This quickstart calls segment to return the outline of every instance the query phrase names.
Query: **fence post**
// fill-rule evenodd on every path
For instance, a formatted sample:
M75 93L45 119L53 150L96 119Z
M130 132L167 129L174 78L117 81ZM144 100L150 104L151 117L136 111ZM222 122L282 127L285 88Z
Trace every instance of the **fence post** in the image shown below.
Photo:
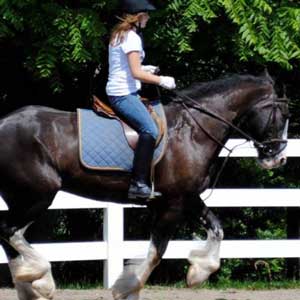
M107 208L104 209L104 220L103 231L104 240L107 244L107 258L104 263L104 288L110 288L118 277L123 271L123 264L122 245L124 238L124 233L123 229L124 223L124 210L121 205L112 203L108 203Z
M287 211L287 217L286 221L287 225L287 238L290 239L299 239L300 237L300 207L296 207L290 208L288 206ZM287 272L287 278L295 280L299 280L300 276L300 258L288 258L287 260L286 258Z

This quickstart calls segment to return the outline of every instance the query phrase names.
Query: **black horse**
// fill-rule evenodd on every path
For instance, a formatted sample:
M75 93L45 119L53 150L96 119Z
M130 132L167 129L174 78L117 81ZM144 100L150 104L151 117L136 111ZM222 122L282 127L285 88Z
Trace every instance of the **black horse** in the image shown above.
M138 299L140 291L154 268L158 265L177 226L186 217L194 219L206 228L208 237L205 247L199 250L192 250L189 259L191 264L187 276L187 284L191 286L201 283L212 273L218 269L220 264L219 253L220 243L223 238L223 231L219 221L198 196L208 187L212 171L219 153L232 132L237 133L253 141L258 151L258 160L262 167L271 168L283 165L286 161L285 153L288 110L288 102L278 98L275 92L272 80L267 76L260 77L236 75L225 79L194 85L175 94L165 108L168 125L168 143L165 155L156 168L156 188L164 194L161 199L146 203L153 214L150 248L146 259L140 264L127 267L113 286L113 299ZM7 218L0 220L0 239L8 258L12 277L21 300L52 299L55 287L50 264L27 243L23 235L28 225L48 209L59 189L94 199L122 203L129 202L126 198L130 175L125 173L88 170L81 165L79 159L77 117L75 112L65 112L45 107L29 106L12 113L0 120L0 193L9 208Z

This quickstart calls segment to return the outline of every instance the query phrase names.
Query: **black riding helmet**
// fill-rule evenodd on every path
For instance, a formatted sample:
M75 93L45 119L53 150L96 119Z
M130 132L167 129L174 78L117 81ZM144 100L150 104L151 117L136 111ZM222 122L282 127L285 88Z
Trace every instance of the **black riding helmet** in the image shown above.
M122 11L122 12L130 14L136 14L142 12L146 12L156 10L156 8L147 0L121 0L120 3L120 7Z

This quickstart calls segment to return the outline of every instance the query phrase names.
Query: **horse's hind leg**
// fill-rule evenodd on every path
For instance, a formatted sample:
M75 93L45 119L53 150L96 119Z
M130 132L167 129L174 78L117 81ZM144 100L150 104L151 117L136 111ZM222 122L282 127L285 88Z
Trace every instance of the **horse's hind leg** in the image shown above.
M51 203L55 193L48 192L45 196L38 194L26 192L26 197L23 202L15 202L21 198L20 192L16 195L5 193L6 199L10 205L9 213L7 218L1 222L0 231L0 235L9 246L14 249L17 255L10 255L10 251L6 251L8 257L11 274L20 300L41 300L52 299L55 290L55 286L51 271L50 263L44 258L33 248L28 244L23 235L29 223L37 219L38 216L45 212ZM9 199L7 195L10 195ZM26 225L22 228L20 227Z
M204 226L207 232L207 239L205 243L204 247L197 249L192 250L189 255L188 259L191 264L188 271L187 278L187 282L188 286L194 286L202 283L213 273L219 269L220 265L220 245L224 235L223 230L219 221L209 208L197 196L197 201L202 202L199 207L201 215L200 220Z
M14 268L15 272L15 278L19 281L32 281L41 278L47 271L50 267L50 263L39 254L25 239L23 235L28 226L23 229L17 230L9 240L9 244L21 254L19 261L16 260L16 266L18 267Z
M50 263L44 258L33 248L28 244L23 235L28 226L24 227L26 228L16 231L9 241L10 244L20 255L9 260L9 266L13 280L19 296L20 300L52 299L55 291L55 284L52 276Z
M54 283L52 278L47 279L47 276L51 276L51 272L47 272L40 280L44 281L46 282L41 285L38 279L32 282L26 282L18 281L15 275L15 269L18 268L18 263L20 263L22 259L20 258L20 254L10 245L6 241L2 239L1 243L8 259L8 264L11 271L12 279L14 284L17 291L18 297L19 300L46 300L53 299L51 295L48 297L42 296L49 293L40 290L53 290L52 295L54 291L53 289ZM43 285L47 285L46 289L41 287Z
M174 208L172 208L161 213L155 218L152 231L150 245L146 259L139 263L132 261L127 265L122 273L115 283L112 289L113 296L115 300L138 300L140 291L143 287L155 267L159 264L166 249L169 241L176 228L176 226L181 218L181 210Z

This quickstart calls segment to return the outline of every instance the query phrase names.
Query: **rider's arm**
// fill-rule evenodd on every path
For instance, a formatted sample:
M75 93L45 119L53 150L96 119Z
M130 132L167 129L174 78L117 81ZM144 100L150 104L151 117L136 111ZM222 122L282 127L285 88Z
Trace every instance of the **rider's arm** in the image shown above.
M127 54L129 66L133 77L136 79L141 81L145 83L156 84L160 84L160 76L155 75L148 72L143 71L141 67L140 54L140 52L136 51L132 51Z

